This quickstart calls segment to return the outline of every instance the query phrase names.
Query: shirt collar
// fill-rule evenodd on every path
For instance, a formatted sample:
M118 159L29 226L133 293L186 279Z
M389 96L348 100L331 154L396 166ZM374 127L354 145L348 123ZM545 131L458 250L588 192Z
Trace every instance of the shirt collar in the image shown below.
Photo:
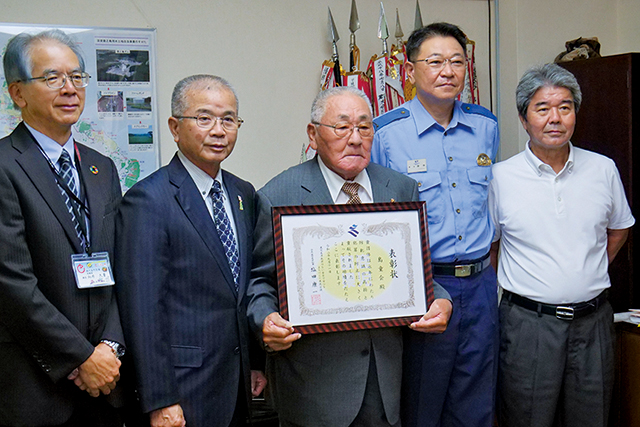
M321 171L334 203L336 202L340 194L343 184L348 181L345 180L333 171L328 168L318 154L318 163ZM361 185L364 190L367 193L368 199L373 200L371 184L368 174L365 167L351 182L355 182Z
M525 158L527 162L537 175L541 176L544 171L550 171L554 173L552 168L548 165L540 160L532 151L530 147L530 139L525 146ZM558 176L562 174L566 171L569 173L572 173L574 167L575 151L571 142L569 140L569 155L567 161L564 166L562 170L557 174Z
M421 134L426 131L434 125L442 128L428 112L417 97L415 97L410 101L410 109L416 125L417 134ZM454 102L453 114L452 119L447 128L448 129L454 128L459 125L463 125L470 128L475 128L472 122L468 119L467 115L462 112L462 103L456 99Z
M58 170L59 165L58 162L63 149L64 149L69 153L73 167L75 168L74 142L72 136L70 136L67 142L62 146L54 140L42 133L36 130L25 122L23 122L42 149L46 155Z
M209 175L193 163L180 151L178 151L178 157L193 180L198 190L203 197L206 197L210 192L213 185L214 179ZM225 193L223 180L222 177L222 169L220 168L215 178L215 180L220 182L223 193Z

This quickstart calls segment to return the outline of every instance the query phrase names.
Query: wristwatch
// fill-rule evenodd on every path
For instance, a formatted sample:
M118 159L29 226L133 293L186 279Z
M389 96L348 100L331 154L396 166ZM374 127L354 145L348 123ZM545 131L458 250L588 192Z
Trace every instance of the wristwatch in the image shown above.
M116 342L108 340L102 340L101 342L109 346L112 350L115 356L119 359L125 354L125 347L120 344Z

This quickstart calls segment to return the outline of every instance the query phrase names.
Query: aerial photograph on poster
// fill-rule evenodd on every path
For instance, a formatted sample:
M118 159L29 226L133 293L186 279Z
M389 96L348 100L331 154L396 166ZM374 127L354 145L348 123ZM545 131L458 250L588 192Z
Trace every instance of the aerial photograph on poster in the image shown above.
M96 49L97 75L98 82L149 82L150 78L149 55L149 51L143 50L136 50L118 49L106 50Z

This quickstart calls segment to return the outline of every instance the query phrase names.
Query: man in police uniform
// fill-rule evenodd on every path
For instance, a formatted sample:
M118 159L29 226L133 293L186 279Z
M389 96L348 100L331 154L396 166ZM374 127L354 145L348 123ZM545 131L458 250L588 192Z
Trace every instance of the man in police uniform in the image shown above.
M447 331L440 335L420 334L409 330L405 337L402 426L490 426L493 419L497 349L497 296L495 271L490 265L489 252L494 230L487 211L487 196L491 170L498 148L498 127L496 117L483 107L461 103L455 99L464 87L466 64L466 36L457 26L446 23L436 23L415 31L408 40L406 69L410 80L417 89L416 98L377 118L371 161L404 173L418 181L420 199L427 202L429 234L434 277L451 295L455 307Z

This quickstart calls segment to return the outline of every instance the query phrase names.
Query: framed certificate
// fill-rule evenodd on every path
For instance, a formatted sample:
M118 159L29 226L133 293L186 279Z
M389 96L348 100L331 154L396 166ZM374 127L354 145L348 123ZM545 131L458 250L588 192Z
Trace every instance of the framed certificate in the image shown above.
M432 279L425 202L341 205L287 206L273 208L273 220L280 314L287 319L302 333L317 333L408 325L425 314L433 299Z

